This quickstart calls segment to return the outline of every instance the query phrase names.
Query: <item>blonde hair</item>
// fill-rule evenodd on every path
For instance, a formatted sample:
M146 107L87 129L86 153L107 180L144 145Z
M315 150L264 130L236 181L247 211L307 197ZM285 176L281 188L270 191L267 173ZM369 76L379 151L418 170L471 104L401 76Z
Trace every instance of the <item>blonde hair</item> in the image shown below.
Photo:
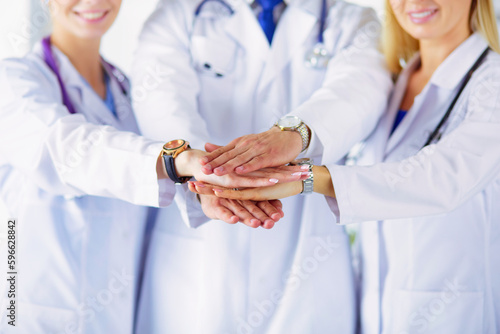
M404 30L400 25L397 20L390 4L390 0L385 0L386 11L386 15L382 39L382 47L389 69L394 73L398 74L402 70L401 61L406 62L419 50L419 42ZM470 19L471 28L473 32L479 32L487 41L491 49L500 54L500 46L495 14L492 0L472 0Z

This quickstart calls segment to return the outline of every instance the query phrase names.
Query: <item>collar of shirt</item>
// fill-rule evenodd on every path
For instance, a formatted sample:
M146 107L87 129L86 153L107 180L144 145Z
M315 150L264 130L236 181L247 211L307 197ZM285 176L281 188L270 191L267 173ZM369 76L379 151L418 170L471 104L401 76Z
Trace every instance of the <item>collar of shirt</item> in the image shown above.
M487 43L479 33L474 33L453 51L437 69L434 73L430 80L431 83L439 87L451 90L455 89L460 83L469 70L484 51L488 45Z
M487 43L478 32L474 33L451 53L436 70L430 79L430 83L440 87L452 90L457 86L488 45ZM406 64L399 77L408 76L420 66L420 52L417 52Z
M487 43L480 34L476 32L461 44L441 63L432 76L429 82L434 85L445 89L452 90L456 88L470 69L488 45ZM420 52L417 52L407 63L399 77L403 79L407 77L417 69L420 65Z
M275 9L273 11L273 16L276 24L279 20L284 11L291 0L284 0L284 2L277 5ZM258 1L254 0L246 0L253 12L256 17L261 13L262 9Z
M246 2L250 5L254 5L254 4L258 6L258 4L256 0L246 0ZM287 6L291 0L284 0L284 2Z

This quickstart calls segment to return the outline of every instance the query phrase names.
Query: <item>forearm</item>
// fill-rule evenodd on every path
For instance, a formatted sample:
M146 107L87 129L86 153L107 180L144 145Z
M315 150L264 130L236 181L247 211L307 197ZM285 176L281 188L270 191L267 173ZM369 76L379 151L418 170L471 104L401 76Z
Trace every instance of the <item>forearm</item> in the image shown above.
M330 173L326 166L313 166L314 183L314 187L313 191L320 194L331 197L335 198L335 192Z

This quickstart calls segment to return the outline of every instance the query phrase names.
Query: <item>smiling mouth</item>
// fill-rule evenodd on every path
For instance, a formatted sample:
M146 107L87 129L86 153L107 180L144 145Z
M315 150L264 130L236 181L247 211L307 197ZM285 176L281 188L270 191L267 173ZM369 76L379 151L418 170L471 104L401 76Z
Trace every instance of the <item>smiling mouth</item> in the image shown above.
M100 12L75 12L75 14L86 20L91 21L95 21L99 20L105 16L108 12L109 11L104 11Z
M410 17L417 19L423 19L430 16L436 12L438 11L436 10L427 10L429 11L410 13Z

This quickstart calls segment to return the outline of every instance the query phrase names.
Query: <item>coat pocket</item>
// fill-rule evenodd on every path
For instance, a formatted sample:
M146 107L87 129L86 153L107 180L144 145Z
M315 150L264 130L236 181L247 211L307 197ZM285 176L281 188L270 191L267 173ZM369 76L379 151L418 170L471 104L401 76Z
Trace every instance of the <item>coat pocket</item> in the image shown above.
M430 334L472 334L483 333L483 293L479 292L468 292L450 289L448 290L428 292L420 291L396 291L394 298L394 303L390 306L393 311L393 315L386 333L403 334L417 334L421 333Z
M227 39L215 38L210 38L203 36L194 35L191 40L191 52L194 66L200 75L218 78L222 78L232 73L235 67L237 50L238 48L235 42Z

